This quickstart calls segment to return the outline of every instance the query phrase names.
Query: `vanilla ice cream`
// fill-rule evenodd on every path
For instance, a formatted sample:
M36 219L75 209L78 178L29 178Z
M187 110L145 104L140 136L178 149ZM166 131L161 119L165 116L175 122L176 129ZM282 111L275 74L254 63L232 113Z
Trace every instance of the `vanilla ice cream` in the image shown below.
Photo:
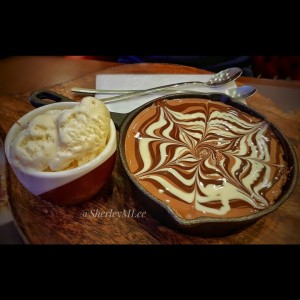
M10 153L12 161L16 165L41 171L59 171L76 167L81 165L91 160L101 153L105 147L109 138L110 130L110 114L107 108L103 102L93 97L84 97L80 103L71 109L59 110L49 110L42 114L35 117L26 124L18 134L11 145L11 149Z

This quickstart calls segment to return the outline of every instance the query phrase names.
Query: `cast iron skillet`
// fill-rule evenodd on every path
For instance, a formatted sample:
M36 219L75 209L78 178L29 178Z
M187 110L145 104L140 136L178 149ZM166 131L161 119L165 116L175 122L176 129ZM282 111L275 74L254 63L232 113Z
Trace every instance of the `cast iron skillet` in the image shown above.
M119 151L121 161L130 179L136 188L136 198L148 212L162 223L174 229L190 234L209 236L223 236L238 231L255 222L262 217L272 212L285 202L291 194L296 184L298 169L296 155L292 146L283 133L264 116L244 104L235 101L225 94L213 93L200 93L196 94L171 95L167 95L153 100L141 106L127 114L113 113L110 114L117 128L120 132ZM125 154L125 140L128 128L134 118L143 110L151 105L157 100L167 99L169 100L181 98L201 98L225 103L251 115L266 120L282 145L285 153L285 157L290 171L287 182L284 186L280 196L273 205L263 210L251 215L231 218L207 217L201 217L191 220L181 218L166 204L156 198L142 187L131 173L128 167ZM45 90L37 90L28 98L31 104L36 107L55 102L68 101L74 101L69 98L51 91Z

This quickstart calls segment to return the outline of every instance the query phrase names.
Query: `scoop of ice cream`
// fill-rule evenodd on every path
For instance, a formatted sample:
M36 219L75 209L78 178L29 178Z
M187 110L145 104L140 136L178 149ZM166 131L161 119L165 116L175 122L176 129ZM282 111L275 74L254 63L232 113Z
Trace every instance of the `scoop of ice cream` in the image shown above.
M12 145L11 152L13 156L15 162L27 167L33 168L38 170L42 170L47 169L49 161L53 159L57 148L58 134L54 118L49 115L38 115L28 123L25 129L21 130L15 139Z
M43 114L37 116L30 121L19 133L12 144L11 149L11 154L15 163L30 168L43 171L58 171L79 166L89 161L97 156L105 147L109 137L110 119L109 111L102 101L92 97L85 97L79 104L70 109L62 110L50 110Z

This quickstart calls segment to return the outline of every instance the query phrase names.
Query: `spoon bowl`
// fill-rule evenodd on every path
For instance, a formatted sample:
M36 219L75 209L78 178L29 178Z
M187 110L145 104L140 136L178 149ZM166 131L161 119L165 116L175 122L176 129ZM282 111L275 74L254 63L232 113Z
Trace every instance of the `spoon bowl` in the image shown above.
M207 86L213 87L217 87L228 83L236 79L241 76L242 72L243 71L239 68L233 67L234 68L229 68L225 70L219 72L214 75L206 82L204 84Z
M239 86L241 87L233 88L229 89L225 91L225 94L232 98L233 100L238 101L242 100L251 96L256 93L256 88L255 88L252 86Z

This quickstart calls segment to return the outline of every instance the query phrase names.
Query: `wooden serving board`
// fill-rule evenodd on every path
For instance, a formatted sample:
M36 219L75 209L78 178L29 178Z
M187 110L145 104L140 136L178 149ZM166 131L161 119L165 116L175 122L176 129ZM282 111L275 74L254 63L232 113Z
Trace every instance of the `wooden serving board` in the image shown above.
M118 157L112 178L104 189L89 201L77 206L54 206L34 196L23 188L13 173L10 167L7 168L7 180L9 201L18 226L30 243L37 244L254 244L291 244L300 243L300 235L298 229L300 225L300 204L298 196L300 192L300 177L293 193L287 201L274 212L264 217L251 226L240 232L229 236L217 238L206 238L187 235L175 231L161 224L150 216L138 203L135 198L134 188L124 171ZM300 160L300 111L287 113L280 110L272 101L258 93L246 101L248 105L265 115L286 134L296 151ZM137 73L196 74L203 74L208 72L190 67L165 64L137 64L135 65L124 65L108 69L100 73L127 74ZM1 123L6 133L13 123L24 114L33 109L28 103L28 94L7 98L4 107L4 118ZM70 91L72 87L77 86L91 88L95 88L95 77L99 72L59 85L45 87L79 101L83 96L76 96ZM11 109L13 105L18 105L18 110ZM127 216L120 216L125 209ZM247 81L243 77L243 82ZM139 217L135 216L139 213Z

